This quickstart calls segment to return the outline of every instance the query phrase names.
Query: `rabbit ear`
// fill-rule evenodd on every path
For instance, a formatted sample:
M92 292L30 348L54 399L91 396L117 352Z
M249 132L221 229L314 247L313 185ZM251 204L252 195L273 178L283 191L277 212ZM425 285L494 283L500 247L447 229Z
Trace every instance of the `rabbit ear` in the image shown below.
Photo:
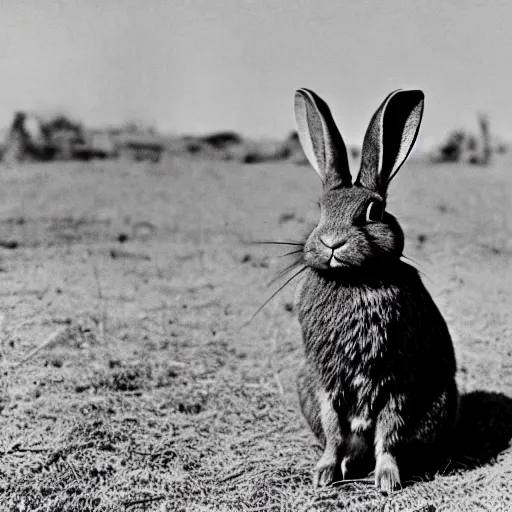
M424 102L424 93L419 90L402 91L398 89L387 96L372 118L364 138L360 171L355 183L385 195L389 183L406 159L416 139L421 121Z
M351 178L345 144L337 128L328 106L319 96L307 89L298 89L295 95L295 114L299 138L304 151L309 161L321 178L325 188L331 188L338 186L351 186Z

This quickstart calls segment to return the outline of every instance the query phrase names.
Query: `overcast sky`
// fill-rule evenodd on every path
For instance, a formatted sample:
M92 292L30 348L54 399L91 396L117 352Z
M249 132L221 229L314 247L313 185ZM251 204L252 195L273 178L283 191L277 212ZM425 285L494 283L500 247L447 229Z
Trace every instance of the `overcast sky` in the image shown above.
M0 126L8 125L15 109L40 110L63 110L93 125L135 119L156 125L170 132L206 132L219 129L234 129L253 136L285 136L293 126L293 92L300 87L310 87L327 100L348 143L360 142L371 114L389 91L398 88L422 88L426 94L426 108L420 141L424 142L458 126L476 127L476 112L489 112L493 131L512 139L512 1L456 0L441 2L410 0L363 1L317 0L143 0L66 1L0 0L0 75L1 79Z

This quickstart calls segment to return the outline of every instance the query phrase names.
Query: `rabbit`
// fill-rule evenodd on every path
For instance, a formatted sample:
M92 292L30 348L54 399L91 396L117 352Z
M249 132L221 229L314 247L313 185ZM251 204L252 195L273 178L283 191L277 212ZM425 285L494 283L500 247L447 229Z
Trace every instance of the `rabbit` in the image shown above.
M386 208L387 187L406 159L416 139L423 113L424 95L420 90L398 90L389 94L372 117L363 142L360 170L353 183L345 145L326 103L310 89L299 89L295 95L295 114L300 142L309 161L323 182L323 194L320 201L320 219L303 246L304 273L296 289L295 303L305 348L305 362L297 378L299 401L304 417L324 449L313 473L314 484L321 487L354 474L370 461L374 468L375 485L386 495L401 488L400 461L412 453L418 453L418 464L448 437L457 419L459 398L455 380L456 366L454 350L447 324L424 285L417 270L401 259L404 246L404 234L397 220Z

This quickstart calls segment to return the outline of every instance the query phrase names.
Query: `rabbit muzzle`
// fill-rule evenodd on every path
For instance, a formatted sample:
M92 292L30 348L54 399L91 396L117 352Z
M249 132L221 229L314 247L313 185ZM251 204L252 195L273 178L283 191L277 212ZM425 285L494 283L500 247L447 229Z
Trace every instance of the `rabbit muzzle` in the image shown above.
M331 236L327 235L319 236L319 241L328 249L331 251L330 258L328 264L329 268L337 268L345 266L344 259L344 253L349 250L349 246L346 239L337 239Z
M304 250L304 259L306 264L314 269L321 270L336 269L361 266L367 256L368 248L361 244L357 237L351 233L338 230L317 228L310 236L305 245Z

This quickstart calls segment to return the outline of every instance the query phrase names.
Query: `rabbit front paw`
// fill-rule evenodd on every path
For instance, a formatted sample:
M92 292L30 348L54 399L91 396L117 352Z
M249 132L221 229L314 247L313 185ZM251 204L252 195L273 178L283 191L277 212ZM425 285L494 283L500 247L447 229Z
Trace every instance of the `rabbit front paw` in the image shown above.
M313 482L315 487L324 487L334 482L337 465L337 460L331 457L327 458L323 456L318 462L315 468L313 475Z
M388 495L400 488L401 486L399 471L395 458L390 453L385 453L378 456L375 473L375 483L382 493Z

